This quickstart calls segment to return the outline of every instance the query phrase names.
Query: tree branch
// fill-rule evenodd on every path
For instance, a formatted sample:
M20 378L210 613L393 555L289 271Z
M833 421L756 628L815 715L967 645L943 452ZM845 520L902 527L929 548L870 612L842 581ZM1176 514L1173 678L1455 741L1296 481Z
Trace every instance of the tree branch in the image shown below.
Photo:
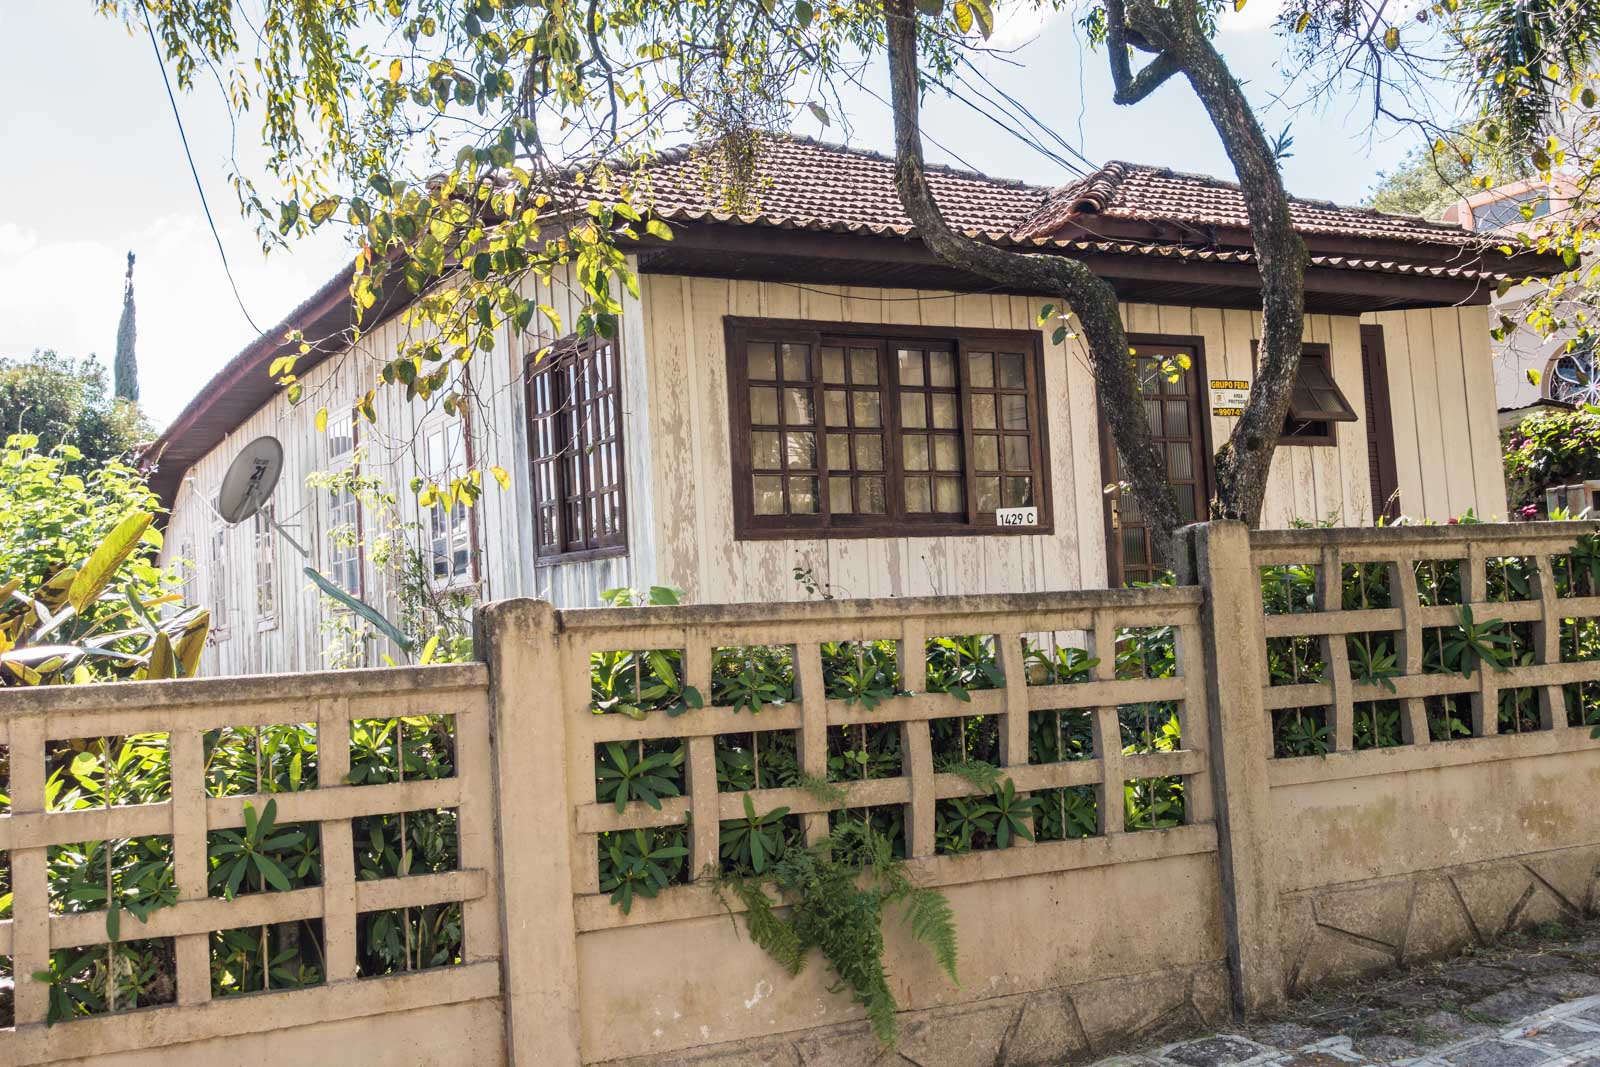
M1181 521L1173 492L1167 481L1165 457L1152 440L1114 289L1079 261L1062 256L1019 253L995 247L955 232L942 215L927 180L920 127L920 89L914 0L888 0L885 4L887 52L891 79L896 151L896 184L902 204L927 248L945 261L1017 291L1056 293L1076 314L1097 383L1099 401L1121 461L1120 472L1130 486L1151 533L1153 550L1160 561L1170 564L1174 552L1173 535Z
M1123 0L1106 0L1107 29L1107 48L1114 89L1113 101L1118 104L1132 104L1141 101L1180 70L1174 56L1168 52L1159 52L1154 60L1134 75L1131 70L1129 51L1135 47L1148 52L1155 50L1143 36L1127 29Z

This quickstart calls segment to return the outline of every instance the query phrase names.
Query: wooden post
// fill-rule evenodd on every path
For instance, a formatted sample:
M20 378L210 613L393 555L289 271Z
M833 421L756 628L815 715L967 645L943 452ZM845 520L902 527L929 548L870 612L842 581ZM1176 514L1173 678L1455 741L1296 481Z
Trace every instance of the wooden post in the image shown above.
M1220 521L1186 528L1189 577L1203 587L1206 594L1201 615L1211 773L1214 788L1226 940L1236 1010L1245 1016L1261 1014L1282 1002L1284 993L1276 872L1273 863L1270 785L1268 775L1270 724L1263 700L1262 680L1265 676L1265 636L1259 572L1252 561L1248 529L1240 522Z
M526 1067L579 1067L581 1061L573 865L575 833L574 790L587 788L593 801L593 781L569 782L567 722L583 708L571 704L553 607L542 601L514 600L489 604L477 613L477 647L490 669L491 732L494 754L494 792L500 860L502 923L502 974L509 1063ZM540 773L528 773L535 760Z

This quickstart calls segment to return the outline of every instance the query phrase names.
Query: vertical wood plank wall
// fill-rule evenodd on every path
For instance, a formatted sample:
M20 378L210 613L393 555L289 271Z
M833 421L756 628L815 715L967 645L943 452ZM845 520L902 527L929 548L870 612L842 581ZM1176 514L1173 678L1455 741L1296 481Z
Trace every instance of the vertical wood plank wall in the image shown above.
M680 585L695 603L804 599L808 595L793 573L804 567L840 597L914 596L1100 587L1107 581L1098 418L1088 358L1074 340L1044 347L1055 533L1037 536L734 541L723 316L731 315L1009 329L1038 329L1036 298L645 275L639 302L625 296L622 344L629 553L609 560L535 566L521 368L525 354L557 336L541 318L534 338L504 338L494 354L472 364L479 402L472 425L476 461L511 473L512 490L502 493L485 474L485 494L473 514L480 552L480 599L536 595L564 607L594 605L604 588L660 582ZM223 634L207 654L208 675L315 669L326 665L323 605L299 571L305 562L281 539L276 542L277 615L269 626L256 618L252 529L248 523L226 530L210 508L225 469L242 444L269 432L283 441L287 463L274 498L280 520L310 551L314 567L326 563L326 494L307 488L307 476L329 468L326 439L313 428L317 408L341 409L373 385L377 369L411 328L395 318L304 376L306 397L298 407L277 396L192 468L177 496L163 554L169 560L192 550L195 589L203 599L210 587L210 538L223 527L229 599ZM1487 316L1483 307L1308 318L1307 339L1331 345L1335 378L1364 419L1359 324L1385 327L1403 513L1441 522L1472 507L1485 518L1504 514ZM1363 422L1339 424L1337 448L1282 447L1275 456L1263 525L1282 528L1297 522L1365 525L1372 519ZM1123 315L1130 332L1199 337L1209 378L1250 378L1258 312L1129 303ZM402 522L423 521L408 484L421 467L416 430L430 414L429 404L406 404L397 389L377 388L378 425L362 427L363 473L379 475L395 495ZM370 556L364 560L365 599L392 612L395 592ZM576 318L571 279L560 278L538 298L556 308L567 331ZM1233 419L1212 418L1213 445L1225 441ZM368 540L375 534L371 513L362 509Z

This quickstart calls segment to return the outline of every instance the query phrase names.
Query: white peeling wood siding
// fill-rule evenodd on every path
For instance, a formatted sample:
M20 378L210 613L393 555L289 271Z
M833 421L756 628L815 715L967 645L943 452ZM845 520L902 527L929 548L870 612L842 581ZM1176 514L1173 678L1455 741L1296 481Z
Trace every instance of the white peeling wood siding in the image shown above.
M307 487L308 476L330 469L326 437L314 428L318 408L339 412L369 389L376 389L377 424L358 426L362 475L377 475L395 498L400 522L424 522L409 482L423 473L424 443L417 432L444 417L437 401L406 403L402 390L377 383L377 371L412 329L397 316L303 375L305 394L298 406L280 392L191 468L176 494L162 557L168 561L187 555L195 564L193 588L203 601L212 584L211 537L222 531L228 602L202 666L206 674L237 674L318 669L327 666L323 601L301 572L306 564L325 569L327 493ZM471 361L472 384L478 399L470 418L474 462L483 472L484 493L470 515L477 534L480 600L537 595L563 606L592 606L604 589L633 583L632 554L649 542L650 453L634 414L646 410L649 387L643 371L642 315L637 301L624 295L624 437L627 467L630 554L601 560L535 566L522 366L526 354L558 339L552 324L537 316L534 333L514 339L507 329L493 352ZM212 507L226 467L243 444L270 433L284 444L285 467L272 499L283 527L311 553L308 562L279 537L274 539L278 609L271 621L257 617L252 524L224 527ZM366 552L362 563L362 598L393 617L398 606L390 577ZM555 308L566 331L577 318L576 278L559 276L551 288L529 286L528 294ZM499 466L511 476L511 490L500 491L488 468ZM366 650L367 663L398 651L379 641ZM372 511L362 507L363 538L375 536Z

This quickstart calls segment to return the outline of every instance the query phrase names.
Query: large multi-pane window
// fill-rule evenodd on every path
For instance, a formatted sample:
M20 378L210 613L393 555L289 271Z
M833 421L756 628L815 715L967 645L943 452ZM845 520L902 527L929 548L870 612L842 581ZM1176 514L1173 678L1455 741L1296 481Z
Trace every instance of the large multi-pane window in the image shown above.
M525 368L528 401L531 472L534 489L537 552L541 558L613 554L626 551L626 526L618 351L616 341L596 338L561 343L539 360L530 357Z
M326 528L328 577L343 590L355 596L361 596L360 508L356 491L347 482L330 492ZM348 472L354 477L357 441L356 426L351 416L345 415L329 419L327 431L330 471L334 473Z
M998 529L997 510L1037 508L1033 533L1049 529L1040 350L1036 334L740 320L730 320L729 362L737 529L740 537L785 536L797 530L836 536L970 533Z
M276 564L274 534L272 527L272 504L268 502L258 509L253 517L253 551L254 559L257 627L268 628L276 623L277 606L276 591Z
M431 576L436 585L447 586L471 581L473 568L471 512L460 493L452 494L452 487L467 477L470 466L463 423L458 419L427 429L424 435L427 477L441 490L441 496L428 511L426 526L428 534Z

